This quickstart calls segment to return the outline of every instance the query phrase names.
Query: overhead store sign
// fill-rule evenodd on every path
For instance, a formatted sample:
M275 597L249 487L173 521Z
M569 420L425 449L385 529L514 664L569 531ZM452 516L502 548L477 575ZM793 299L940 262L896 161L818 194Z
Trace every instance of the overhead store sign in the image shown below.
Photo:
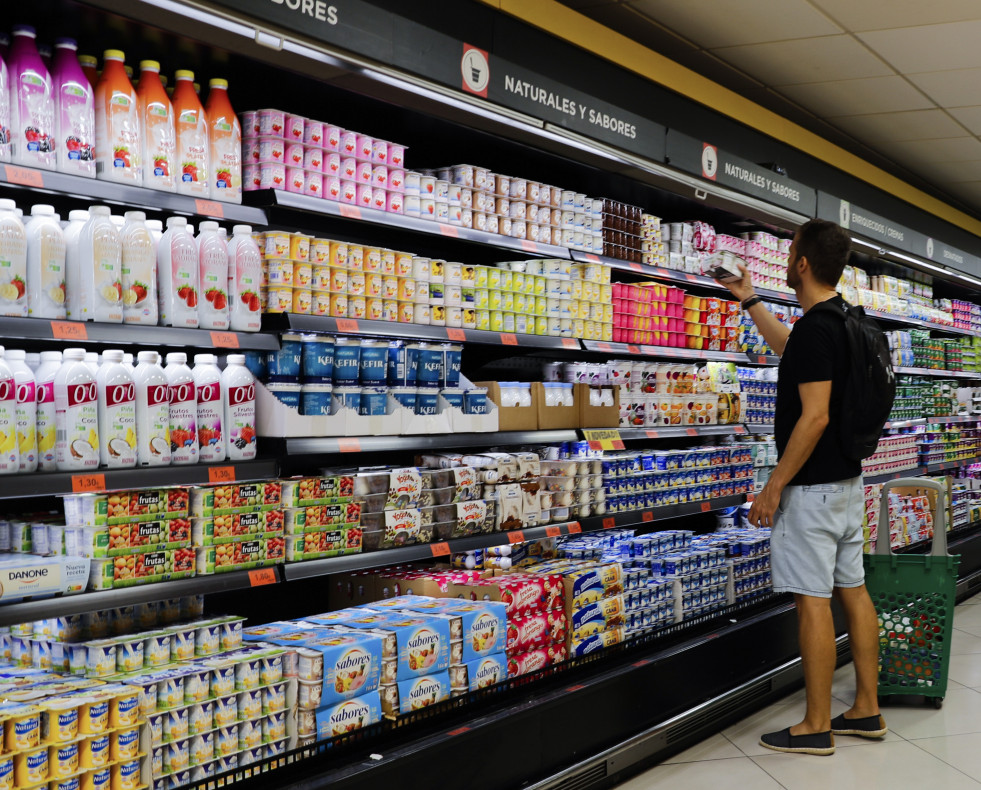
M916 233L913 239L912 250L914 254L943 266L976 276L981 274L981 258L953 247L935 239Z
M600 99L548 78L416 22L360 0L214 0L217 4L328 44L430 79L457 90L483 97L493 102L649 159L664 161L665 127Z
M748 194L772 204L778 205L809 217L814 215L816 207L816 193L814 189L765 167L733 155L710 142L702 141L671 129L667 131L666 148L667 161L679 169Z

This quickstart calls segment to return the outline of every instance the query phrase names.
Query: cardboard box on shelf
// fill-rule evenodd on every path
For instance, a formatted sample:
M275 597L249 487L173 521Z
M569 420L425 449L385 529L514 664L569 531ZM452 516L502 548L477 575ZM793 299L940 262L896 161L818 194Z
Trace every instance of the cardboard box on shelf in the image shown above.
M539 430L550 430L567 429L580 427L580 418L579 403L576 397L576 388L573 388L574 406L545 406L545 391L542 382L532 383L533 403L537 400L537 417Z
M532 386L532 403L530 407L501 407L501 390L498 382L494 381L474 382L476 387L486 387L488 391L487 396L497 407L499 431L523 431L538 430L538 419L540 396Z
M579 408L579 428L617 428L620 424L620 407L619 386L602 387L603 389L612 390L613 398L613 406L590 406L590 384L579 383L574 386L574 396Z

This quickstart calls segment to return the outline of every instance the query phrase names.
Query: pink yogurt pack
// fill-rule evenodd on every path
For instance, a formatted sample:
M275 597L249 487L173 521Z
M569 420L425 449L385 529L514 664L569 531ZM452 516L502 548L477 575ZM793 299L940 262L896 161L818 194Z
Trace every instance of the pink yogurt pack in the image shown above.
M286 191L293 193L297 193L301 194L304 192L306 183L305 172L302 167L286 167Z
M328 175L339 176L341 171L341 158L340 153L325 151L323 166L323 172Z
M282 164L285 160L285 146L282 138L266 136L267 137L251 137L243 138L243 164L252 163L278 162Z
M302 168L304 161L304 147L302 143L296 142L287 142L285 148L285 156L284 161L287 167L297 167Z
M341 148L341 138L344 131L336 125L324 124L324 149L331 152L339 152Z
M324 172L324 153L321 148L309 145L304 145L303 166L308 171Z
M286 116L283 111L275 110L257 110L258 136L265 136L284 137Z
M322 197L323 193L324 175L318 170L305 170L305 183L304 194L314 197Z
M248 111L240 114L240 118L241 130L243 137L255 137L259 136L259 120L257 111Z
M371 161L374 144L374 138L364 135L359 134L356 138L356 157L361 161Z
M302 143L304 135L305 117L290 114L285 116L285 127L284 136L287 140Z
M325 143L324 135L325 131L325 125L321 122L307 119L304 124L303 141L304 145L323 149Z

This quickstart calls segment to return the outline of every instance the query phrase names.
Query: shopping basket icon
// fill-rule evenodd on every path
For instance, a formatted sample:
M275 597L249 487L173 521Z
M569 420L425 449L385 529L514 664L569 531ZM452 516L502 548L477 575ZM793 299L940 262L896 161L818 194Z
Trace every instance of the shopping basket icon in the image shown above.
M947 689L957 574L960 557L948 555L946 536L946 487L936 481L906 478L888 482L882 487L875 553L865 555L866 585L878 614L880 641L878 694L881 698L893 695L920 695L932 699L935 707L940 708ZM894 554L890 549L889 492L915 496L928 496L933 514L934 535L930 554Z

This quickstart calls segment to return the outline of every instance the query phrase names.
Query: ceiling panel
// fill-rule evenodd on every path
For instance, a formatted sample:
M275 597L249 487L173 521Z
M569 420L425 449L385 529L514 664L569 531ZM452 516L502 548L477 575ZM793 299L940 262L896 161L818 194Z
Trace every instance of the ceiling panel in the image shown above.
M633 0L629 5L672 30L708 49L793 39L802 39L843 33L842 29L831 21L806 0L780 0L780 13L774 13L773 0L741 0L735 10L731 0L689 0L685 2L664 2L660 0ZM738 20L752 20L752 24L743 24ZM734 10L739 18L734 20Z
M916 85L941 106L950 107L981 105L981 68L907 74L908 79Z
M917 89L900 76L889 76L856 80L776 86L779 92L821 116L861 115L884 112L898 112L933 108L934 104Z
M978 19L978 0L941 0L937 2L925 2L921 0L811 0L812 4L824 11L834 20L848 29L856 32Z
M912 73L977 68L981 67L981 17L971 21L859 33L858 38L881 55L893 67L901 73Z
M901 141L881 141L879 146L883 153L893 157L898 161L904 161L913 164L929 164L943 162L981 161L981 142L974 135L954 138L944 138L929 140Z
M981 160L964 162L945 162L917 168L925 176L937 179L950 184L981 180Z
M972 107L952 108L948 112L954 117L973 134L977 135L981 134L981 106Z
M737 47L718 48L713 50L716 55L771 86L776 79L782 84L812 83L892 75L893 71L848 34L830 36L768 43Z
M965 130L942 110L935 109L909 112L854 116L828 119L831 123L862 139L872 142L887 140L897 141L914 140L931 140L964 135Z

